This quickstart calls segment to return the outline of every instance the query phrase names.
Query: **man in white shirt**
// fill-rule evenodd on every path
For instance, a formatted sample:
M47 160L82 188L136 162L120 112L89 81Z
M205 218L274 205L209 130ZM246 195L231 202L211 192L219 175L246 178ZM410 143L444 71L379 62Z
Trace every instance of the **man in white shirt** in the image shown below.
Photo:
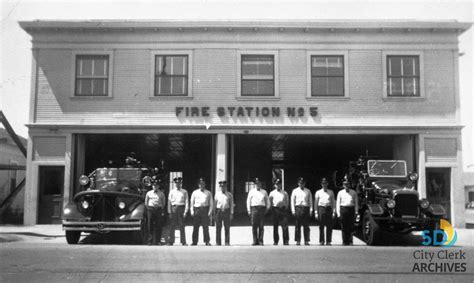
M166 201L164 193L161 190L161 180L155 180L152 185L152 190L148 191L145 197L145 205L147 209L148 234L147 245L161 245L162 228L164 221L164 210Z
M201 226L203 227L204 241L206 246L210 246L210 239L209 232L210 218L212 214L213 210L213 200L212 195L210 191L206 189L206 184L204 178L200 178L198 181L198 188L192 193L190 203L190 212L193 219L193 225L192 244L193 246L197 245L198 240L199 228Z
M173 245L175 240L175 229L177 225L180 230L180 238L182 246L186 246L185 228L184 219L188 211L189 207L189 203L188 192L182 188L182 177L177 177L173 179L175 184L175 188L170 191L168 198L168 211L170 219L170 234L169 241L168 245Z
M274 245L278 245L279 240L279 236L278 229L281 224L283 235L283 244L287 246L289 242L288 221L288 213L289 199L288 195L286 191L282 190L282 185L280 179L274 179L273 182L274 190L269 194L269 198L270 204L272 208L273 220L273 231Z
M216 244L221 246L221 234L222 224L224 225L225 241L226 246L230 245L230 223L233 218L234 208L234 204L233 195L227 191L227 181L223 180L219 182L219 190L216 191L215 199L216 231Z
M315 200L314 205L315 217L319 223L319 240L321 245L325 245L325 238L324 229L326 226L326 244L331 246L332 236L332 232L333 218L336 212L336 204L334 195L333 191L328 189L328 183L326 178L322 178L321 183L322 188L315 193Z
M303 226L304 234L304 239L305 245L309 245L310 237L310 232L309 223L313 210L313 205L311 191L305 187L306 182L305 182L304 178L300 177L298 179L298 187L293 190L291 196L291 206L292 214L296 217L295 230L295 237L296 245L300 245L301 237L301 226Z
M264 229L264 218L270 207L270 204L267 192L263 189L261 181L256 177L254 181L256 188L251 190L248 195L247 200L247 208L248 214L251 218L253 241L253 246L260 245L264 245L263 241Z
M343 183L343 190L339 191L337 195L336 206L336 211L338 216L341 220L341 229L342 235L343 245L352 245L353 243L352 236L355 219L355 217L358 213L358 199L357 194L354 190L350 189L350 183L346 178Z

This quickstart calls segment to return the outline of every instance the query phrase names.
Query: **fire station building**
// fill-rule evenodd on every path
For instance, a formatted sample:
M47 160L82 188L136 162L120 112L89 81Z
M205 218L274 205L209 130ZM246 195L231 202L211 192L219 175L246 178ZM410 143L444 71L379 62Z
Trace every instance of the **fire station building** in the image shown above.
M435 22L400 21L39 21L20 22L21 27L32 36L32 80L24 222L28 225L39 223L60 223L62 208L79 189L78 177L112 161L120 167L126 155L133 151L141 162L153 167L163 158L170 175L183 175L185 189L192 191L199 176L207 179L209 189L214 190L219 180L227 179L236 201L236 213L245 213L245 202L251 179L258 177L270 188L272 176L276 171L282 175L285 190L291 192L299 175L307 178L307 186L314 194L323 176L335 185L350 162L365 154L389 160L406 160L408 170L419 174L417 188L421 197L444 205L448 212L447 217L455 227L465 227L466 208L463 180L458 62L458 35L470 28L470 24L451 21Z

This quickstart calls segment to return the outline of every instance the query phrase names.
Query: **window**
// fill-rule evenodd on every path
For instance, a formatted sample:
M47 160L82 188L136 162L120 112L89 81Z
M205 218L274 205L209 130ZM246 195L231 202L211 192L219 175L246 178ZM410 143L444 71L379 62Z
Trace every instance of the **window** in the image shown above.
M344 78L344 56L318 56L311 56L311 96L344 96L344 87L345 83Z
M419 56L387 56L387 93L389 97L420 96L420 61Z
M274 55L241 55L241 96L275 96L275 90Z
M76 61L75 92L75 96L109 96L109 55L76 55Z
M188 96L188 55L155 55L155 75L154 96Z

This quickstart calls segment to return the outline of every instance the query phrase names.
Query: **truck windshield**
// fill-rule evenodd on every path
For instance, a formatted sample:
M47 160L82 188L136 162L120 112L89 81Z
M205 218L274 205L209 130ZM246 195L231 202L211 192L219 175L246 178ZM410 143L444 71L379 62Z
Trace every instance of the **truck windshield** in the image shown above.
M138 187L140 183L141 177L141 169L131 168L101 168L96 170L96 189L103 190L108 190L121 191L124 187L128 187L130 189L134 189Z
M395 160L368 160L368 171L370 177L406 177L407 175L406 162L402 160L403 161Z

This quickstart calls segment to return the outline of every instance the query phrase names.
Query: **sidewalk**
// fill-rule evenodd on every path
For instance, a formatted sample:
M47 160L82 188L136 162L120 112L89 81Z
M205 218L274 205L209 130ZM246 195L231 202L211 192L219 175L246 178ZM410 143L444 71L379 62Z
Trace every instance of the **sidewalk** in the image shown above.
M51 242L64 243L66 242L63 230L61 224L55 225L36 225L32 226L14 225L0 225L0 243L5 242L27 241L28 242ZM235 226L230 228L230 241L232 246L249 246L252 242L252 234L250 226ZM421 241L420 232L404 236L396 236L391 239L387 239L387 244L390 242L397 246L408 246L419 245ZM457 233L458 239L455 246L474 246L474 229L454 229ZM265 226L264 241L265 245L270 246L273 244L273 226ZM319 245L319 226L311 226L310 236L311 240L311 245ZM333 230L333 235L332 244L335 246L341 245L342 239L340 230ZM187 243L191 244L192 226L186 226L186 233ZM290 245L295 245L294 238L294 226L289 226L290 241ZM210 232L211 244L215 245L215 227L210 226ZM356 237L354 237L354 246L366 246L366 244ZM199 245L202 245L203 240L202 229L200 229L199 240ZM179 244L179 231L176 231L176 243ZM163 233L167 236L167 228ZM282 236L280 227L280 238ZM282 240L280 239L280 245L282 245ZM88 235L83 232L83 236ZM222 230L222 238L224 237Z

